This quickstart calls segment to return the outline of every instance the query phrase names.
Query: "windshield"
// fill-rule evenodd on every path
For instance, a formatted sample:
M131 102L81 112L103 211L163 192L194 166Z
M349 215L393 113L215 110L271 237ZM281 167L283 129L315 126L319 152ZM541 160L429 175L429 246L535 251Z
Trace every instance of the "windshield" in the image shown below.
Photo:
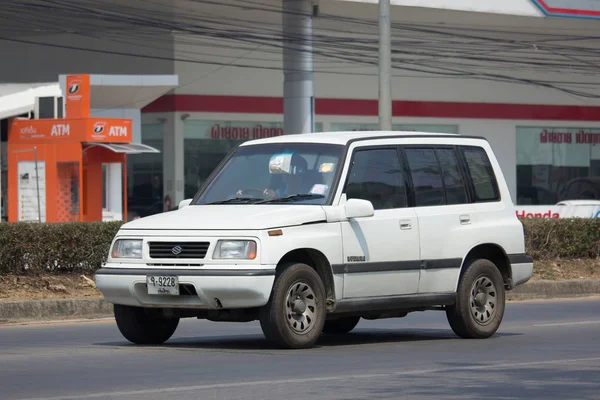
M240 146L228 160L212 181L207 184L202 192L197 195L192 204L268 204L279 203L302 204L326 204L329 200L344 149L344 146L337 145L310 143L275 143L268 144Z

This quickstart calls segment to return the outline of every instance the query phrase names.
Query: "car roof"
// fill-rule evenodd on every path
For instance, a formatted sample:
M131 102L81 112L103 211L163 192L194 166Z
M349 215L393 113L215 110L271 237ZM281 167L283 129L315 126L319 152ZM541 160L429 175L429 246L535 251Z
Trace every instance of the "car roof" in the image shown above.
M273 143L288 143L293 142L300 143L321 143L345 145L352 141L377 138L402 137L444 137L476 139L486 140L483 138L477 138L462 136L457 134L449 133L416 132L414 131L342 131L340 132L329 132L309 133L289 135L283 135L269 138L259 139L255 139L244 142L242 146Z

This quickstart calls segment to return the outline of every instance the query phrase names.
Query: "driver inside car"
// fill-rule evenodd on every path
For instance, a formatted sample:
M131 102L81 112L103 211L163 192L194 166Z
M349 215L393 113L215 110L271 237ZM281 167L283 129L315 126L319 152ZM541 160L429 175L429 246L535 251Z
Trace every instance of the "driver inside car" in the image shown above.
M308 168L308 164L305 158L297 154L293 154L288 168L280 168L277 163L273 164L273 158L271 161L269 166L273 177L271 184L275 188L265 188L262 192L266 199L276 199L295 194L302 193L302 187L304 183L304 178ZM236 195L240 196L245 194L245 190L241 189L237 191ZM275 184L273 183L279 181Z

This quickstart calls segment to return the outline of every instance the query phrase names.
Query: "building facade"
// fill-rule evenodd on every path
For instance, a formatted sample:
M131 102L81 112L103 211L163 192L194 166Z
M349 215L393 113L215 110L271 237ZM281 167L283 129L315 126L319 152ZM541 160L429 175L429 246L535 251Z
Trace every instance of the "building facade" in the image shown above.
M422 1L392 1L393 129L454 133L487 137L496 152L516 204L553 204L565 195L599 197L593 184L576 179L600 177L600 77L593 67L600 46L590 39L600 33L596 21L546 17L531 0L488 2L428 0ZM294 39L283 35L281 0L263 0L242 6L236 1L198 3L182 0L165 2L163 10L141 8L124 11L143 17L147 27L129 26L122 21L110 21L93 28L98 41L81 34L73 42L65 32L52 39L31 35L13 35L15 42L0 43L0 49L19 55L8 65L0 65L0 77L6 82L47 82L59 74L80 73L176 74L180 86L142 109L140 142L161 150L161 154L128 155L128 205L130 218L165 211L192 195L231 148L241 141L284 133L282 41ZM314 131L371 130L378 129L377 2L322 0L313 2L311 47L313 57ZM42 67L46 57L55 61ZM28 68L17 67L22 61Z

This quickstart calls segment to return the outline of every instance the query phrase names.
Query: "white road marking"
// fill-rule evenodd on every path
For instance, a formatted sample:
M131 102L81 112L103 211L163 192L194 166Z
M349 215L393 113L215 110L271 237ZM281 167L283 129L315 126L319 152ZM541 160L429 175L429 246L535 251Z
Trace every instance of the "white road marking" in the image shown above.
M568 326L583 325L596 324L600 324L600 320L596 321L578 321L570 322L556 323L538 324L530 325L528 326L537 327L543 327L564 326Z
M210 384L193 386L131 391L109 392L72 396L52 397L21 399L22 400L82 400L106 397L111 398L126 396L150 394L172 393L205 390L260 386L277 385L295 383L323 382L344 380L382 378L389 378L405 376L440 373L452 371L463 371L488 369L506 369L558 364L571 364L592 361L600 361L600 357L592 358L568 359L517 363L506 362L497 364L480 364L462 367L441 368L374 374L343 375L320 377L270 380L230 383Z

